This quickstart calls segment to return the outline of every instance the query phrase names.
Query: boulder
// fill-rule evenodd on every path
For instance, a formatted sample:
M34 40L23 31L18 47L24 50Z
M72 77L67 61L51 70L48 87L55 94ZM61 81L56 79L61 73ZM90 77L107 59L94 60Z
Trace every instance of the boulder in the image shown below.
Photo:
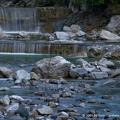
M19 108L19 103L14 103L10 105L5 107L5 108L7 112L12 111L16 112L15 111Z
M0 102L4 105L6 106L10 104L10 99L8 95L6 95L0 99Z
M53 111L51 107L47 106L43 106L42 108L38 109L38 112L43 115L49 115L53 113Z
M77 31L81 30L80 26L75 24L74 24L70 26L70 31L74 33L79 32Z
M30 74L26 71L22 69L17 71L16 70L16 75L13 77L17 80L30 80Z
M50 58L45 58L41 60L36 63L37 67L38 68L40 73L42 76L42 77L49 78L57 78L61 77L64 78L69 76L69 72L71 65L71 63L63 58L64 57L58 56Z
M88 72L90 72L96 69L95 66L93 66L89 63L83 59L77 59L76 62L80 65Z
M91 75L92 78L96 80L97 79L103 79L108 78L108 74L105 72L92 72Z
M9 78L14 71L13 70L6 67L0 67L0 73L3 77L8 78Z
M118 34L120 37L120 15L116 15L112 16L110 21L106 27L107 30L112 32L113 33Z
M55 34L57 38L57 39L62 40L69 40L69 38L70 38L68 33L66 32L57 32L59 31L55 32Z
M0 39L7 38L9 37L9 35L3 32L0 32Z
M70 76L73 78L77 78L81 76L82 77L86 76L88 72L87 73L86 69L82 68L74 68L70 70Z
M120 40L120 36L117 35L111 32L106 30L102 30L100 34L100 36L102 39L113 40Z
M103 54L103 46L95 45L97 46L91 46L87 47L87 53L88 57L94 57L92 58L101 57Z
M107 58L103 58L99 60L98 64L105 67L114 67L114 63L113 62L106 59Z
M80 37L85 36L87 34L81 30L80 29L77 33L76 31L76 35Z
M105 53L103 57L113 59L120 59L120 46L119 45L117 46L112 46L110 50L109 48L109 50L106 54Z
M32 72L31 71L30 76L31 80L37 80L41 78L36 74L37 73Z
M66 26L64 26L63 29L63 31L68 32L70 32L70 27Z
M28 33L25 31L20 31L19 34L21 37L28 37Z

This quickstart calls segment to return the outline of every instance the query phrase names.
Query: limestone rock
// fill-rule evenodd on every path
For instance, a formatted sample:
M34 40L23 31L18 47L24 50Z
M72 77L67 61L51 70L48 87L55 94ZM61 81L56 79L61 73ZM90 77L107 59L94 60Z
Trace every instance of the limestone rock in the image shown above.
M37 67L38 68L40 73L42 76L42 77L57 78L61 77L64 78L69 76L69 72L71 65L71 63L63 58L64 57L58 56L50 58L45 58L41 60L36 63Z
M105 72L92 72L91 75L93 79L101 79L108 78L108 74Z
M80 30L75 34L80 37L85 36L86 33L81 30Z
M104 55L105 58L118 59L120 59L120 46L112 46L110 50L106 53Z
M10 76L13 72L13 70L6 67L0 67L0 73L3 77L7 78L10 77Z
M74 68L70 70L70 76L73 78L78 78L79 76L83 77L87 75L87 73L86 69L82 68Z
M23 101L25 100L21 97L17 95L12 95L11 94L10 99L14 99L19 101Z
M100 34L100 36L102 39L113 40L120 40L120 36L116 35L117 34L111 33L111 32L106 30L102 30Z
M68 32L70 31L70 27L66 26L64 26L63 29L63 31Z
M7 112L11 111L15 111L19 108L19 104L18 103L14 103L10 105L5 107L5 108Z
M31 72L30 75L31 80L37 80L41 78L36 74L33 72Z
M103 66L106 67L113 67L114 65L114 63L113 62L106 59L107 58L103 58L99 60L101 61L98 62L98 64Z
M6 95L0 99L0 102L4 105L6 106L10 104L10 100L8 95Z
M120 35L120 15L116 15L112 16L110 21L106 27L107 30L117 34Z
M48 115L53 113L53 111L51 107L47 106L43 106L42 108L38 109L38 112L43 115Z
M81 30L80 26L75 24L71 25L70 28L71 32L75 33L79 31L80 30Z
M0 39L6 38L10 36L6 34L7 33L1 32L0 33Z
M70 38L68 33L66 32L55 32L55 34L57 38L57 39L62 40L69 40L69 38Z
M0 91L8 91L10 89L7 87L0 87Z
M24 80L22 79L26 80L29 80L30 78L30 74L26 71L22 69L17 71L16 70L16 74L15 79L18 80Z

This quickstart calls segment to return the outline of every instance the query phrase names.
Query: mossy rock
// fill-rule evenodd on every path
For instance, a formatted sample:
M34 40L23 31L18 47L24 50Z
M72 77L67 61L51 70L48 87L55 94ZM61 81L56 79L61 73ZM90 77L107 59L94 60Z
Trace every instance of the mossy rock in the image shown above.
M108 6L107 11L108 15L120 15L120 4L112 4Z

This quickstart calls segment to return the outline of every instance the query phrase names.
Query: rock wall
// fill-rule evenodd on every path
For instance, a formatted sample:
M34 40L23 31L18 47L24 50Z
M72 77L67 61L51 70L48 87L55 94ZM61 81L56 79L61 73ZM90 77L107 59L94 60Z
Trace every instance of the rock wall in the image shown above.
M66 17L71 14L71 10L69 8L61 7L39 7L37 8L39 12L41 26L42 28L42 32L53 32L55 28L60 26L60 25L58 26L53 26L56 25L59 20L61 23L61 27L62 26L64 22Z

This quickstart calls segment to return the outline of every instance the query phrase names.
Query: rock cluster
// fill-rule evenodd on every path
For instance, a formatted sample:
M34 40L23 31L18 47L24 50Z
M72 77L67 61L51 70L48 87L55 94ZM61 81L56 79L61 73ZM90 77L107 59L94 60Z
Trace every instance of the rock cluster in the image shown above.
M119 53L120 53L118 48L115 49L115 50L117 49L117 51L114 51L106 53L103 58L102 57L99 61L89 62L88 62L81 58L77 59L75 64L74 62L74 64L68 61L62 57L60 56L58 56L50 58L46 58L42 59L36 63L36 66L31 70L31 74L26 71L22 69L21 70L17 70L16 72L10 69L2 67L0 71L1 77L5 77L14 79L16 84L24 81L25 82L32 79L33 80L38 80L41 78L69 78L86 79L102 79L107 78L116 77L120 75L119 70L119 65L118 67L111 61L106 59L109 58L113 57L116 58L120 58ZM118 53L116 52L118 51ZM116 55L117 53L117 57Z

